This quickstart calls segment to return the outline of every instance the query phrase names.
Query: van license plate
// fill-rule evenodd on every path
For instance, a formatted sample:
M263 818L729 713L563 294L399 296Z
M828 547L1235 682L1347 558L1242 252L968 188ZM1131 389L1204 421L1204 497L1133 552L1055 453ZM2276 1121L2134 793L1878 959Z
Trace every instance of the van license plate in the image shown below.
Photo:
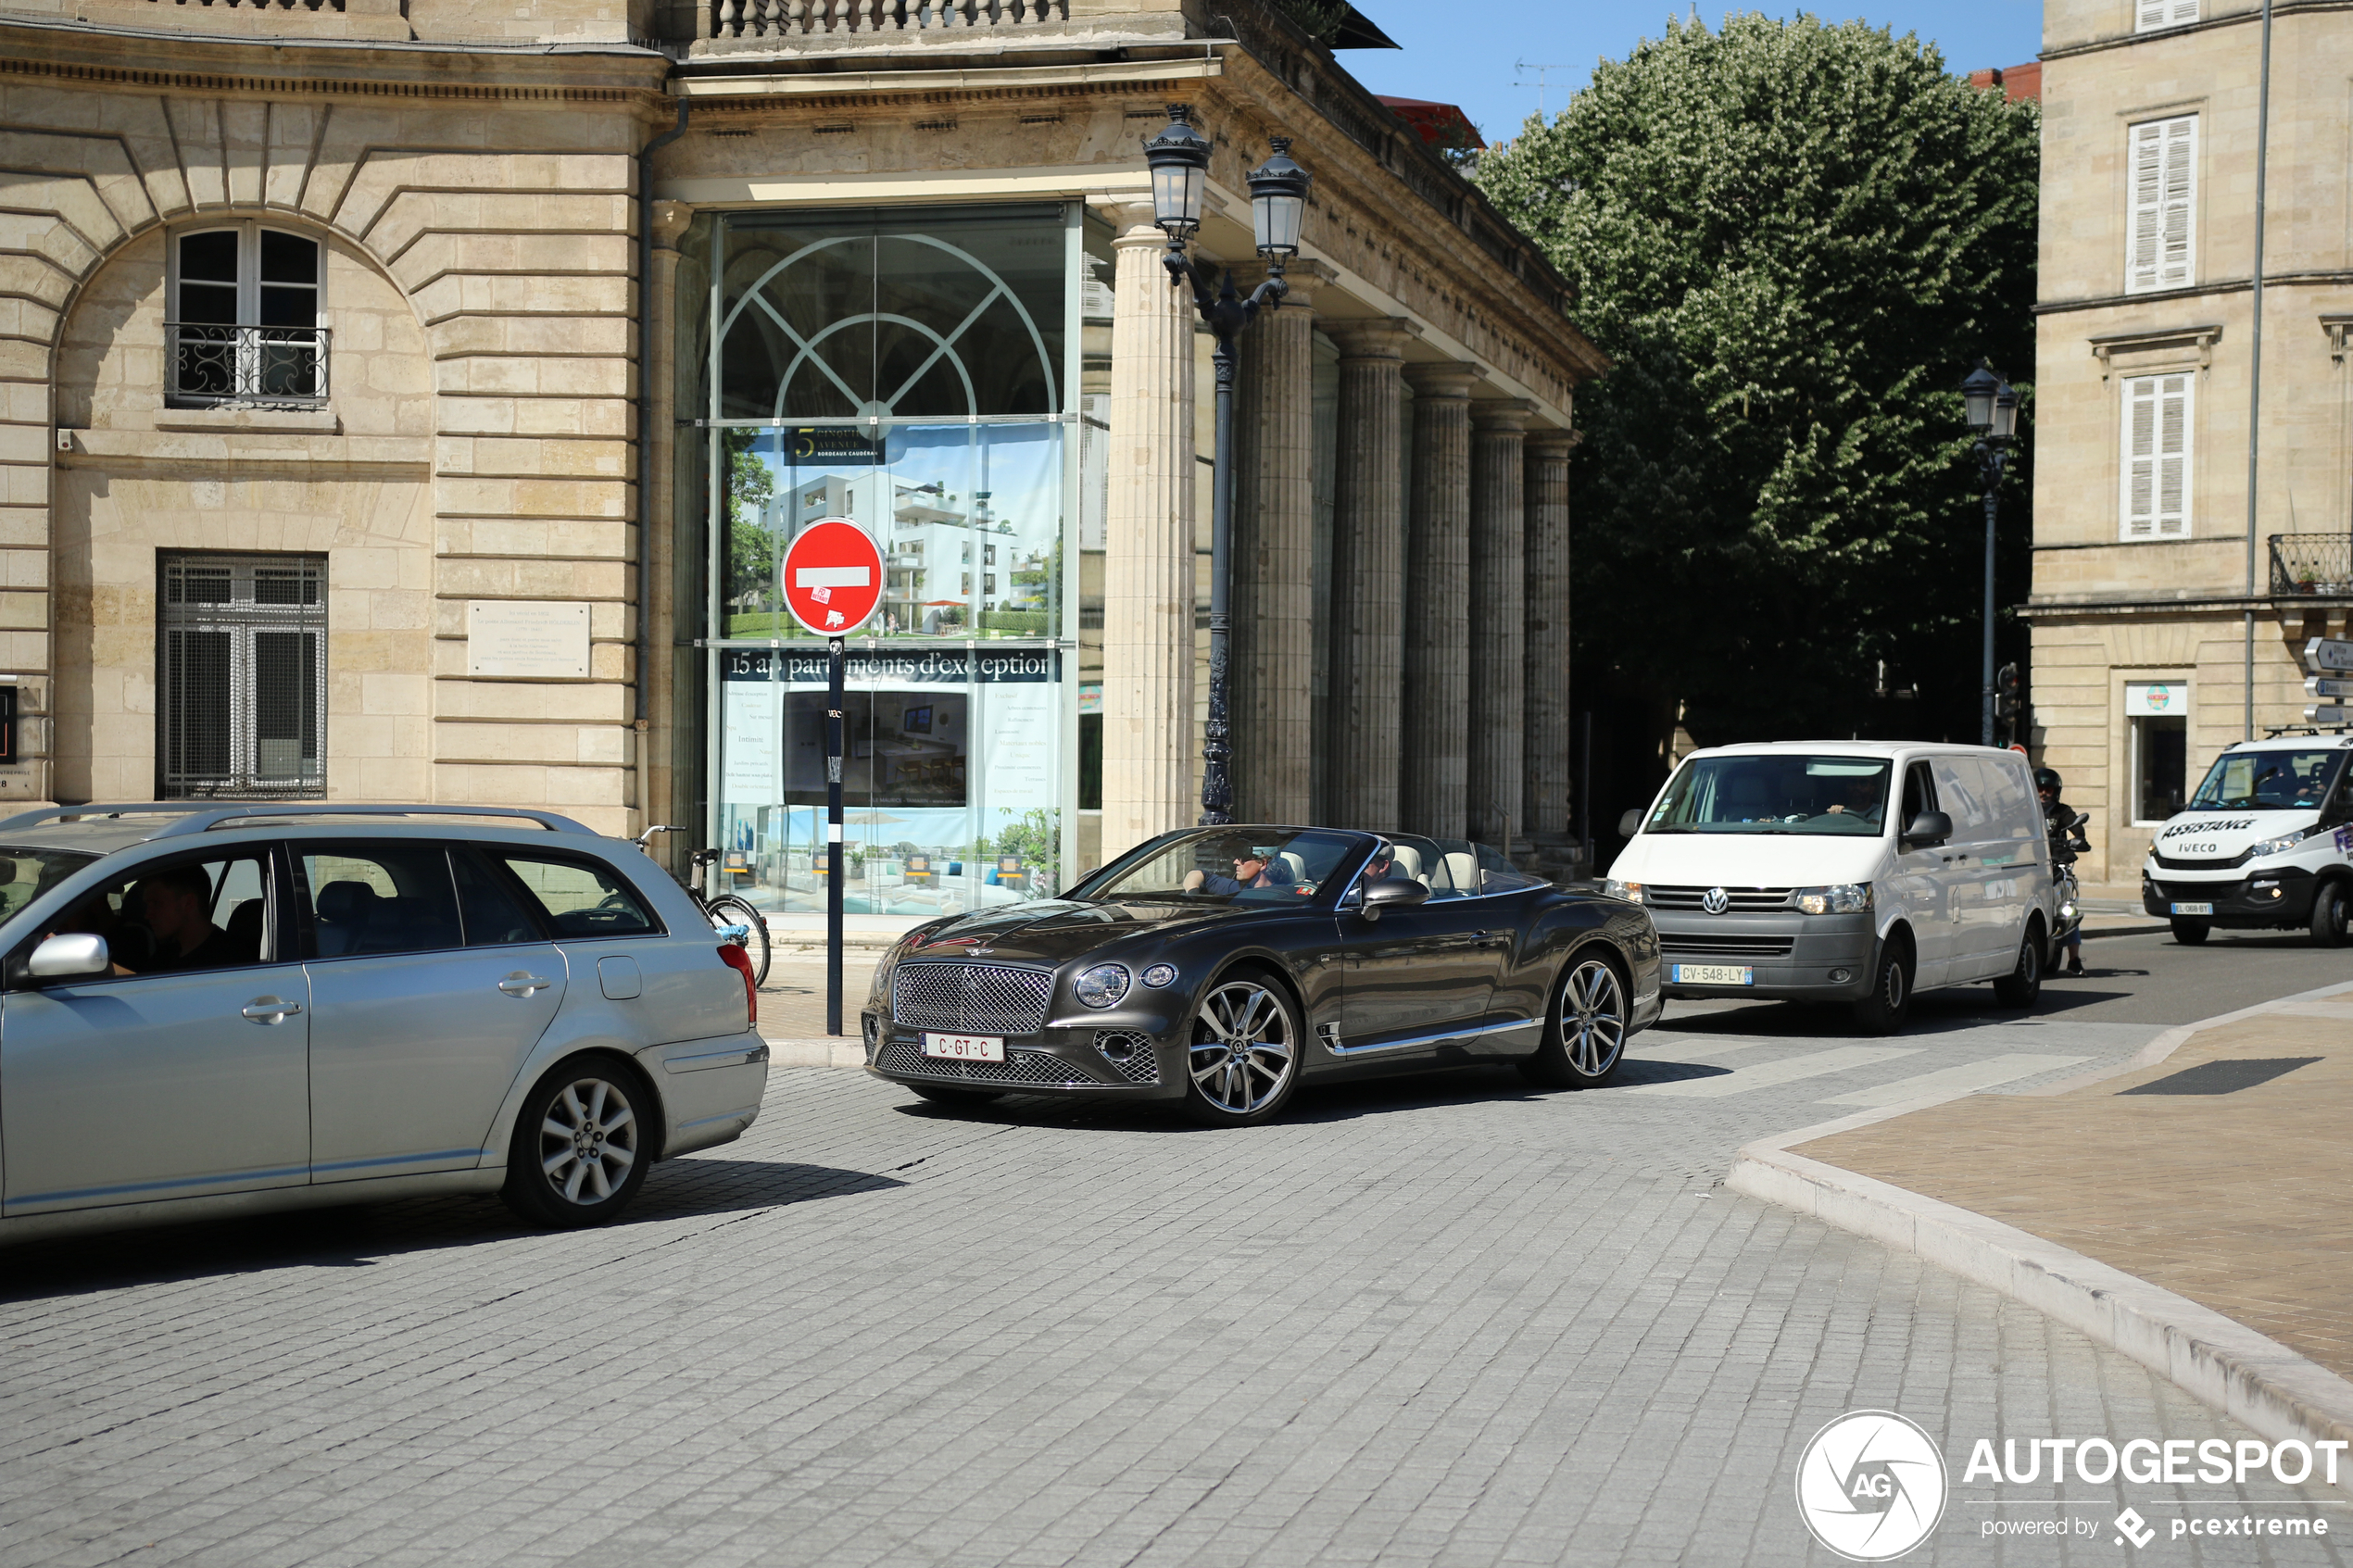
M922 1052L926 1057L947 1060L1003 1062L1006 1059L1002 1037L925 1033L922 1037Z
M2171 912L2174 915L2211 915L2214 911L2211 901L2200 901L2198 902L2173 902L2171 907Z
M1753 969L1746 966L1693 964L1678 964L1673 967L1673 983L1690 985L1753 985Z

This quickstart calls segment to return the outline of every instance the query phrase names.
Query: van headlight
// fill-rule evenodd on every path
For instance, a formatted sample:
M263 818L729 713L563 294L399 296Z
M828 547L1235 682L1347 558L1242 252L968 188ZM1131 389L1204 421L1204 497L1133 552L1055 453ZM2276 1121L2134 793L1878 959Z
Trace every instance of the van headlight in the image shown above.
M2321 831L2320 826L2316 824L2256 843L2247 851L2249 859L2259 859L2292 850L2311 835Z
M1111 963L1091 967L1077 977L1074 986L1075 995L1084 1004L1096 1009L1109 1008L1117 1003L1129 987L1129 972L1121 965Z
M1604 884L1604 891L1607 896L1638 904L1644 903L1644 884L1639 882L1626 882L1609 878Z
M1802 887L1795 890L1793 901L1798 909L1809 915L1841 914L1869 911L1873 907L1872 884L1864 883Z

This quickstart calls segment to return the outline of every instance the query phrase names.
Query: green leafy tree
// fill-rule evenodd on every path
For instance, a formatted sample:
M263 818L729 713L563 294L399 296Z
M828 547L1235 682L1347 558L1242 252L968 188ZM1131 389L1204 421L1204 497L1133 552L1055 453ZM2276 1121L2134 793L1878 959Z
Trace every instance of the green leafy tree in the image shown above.
M724 431L727 595L731 602L751 609L774 597L780 545L777 535L764 524L765 508L774 493L774 473L753 446L763 432L732 427Z
M1719 32L1675 21L1623 61L1604 61L1567 110L1482 157L1476 181L1547 252L1578 291L1572 318L1615 363L1578 398L1585 443L1572 463L1575 652L1581 706L1643 714L1644 743L1665 738L1680 699L1701 743L1811 734L1976 734L1982 515L1957 382L1984 355L2021 385L2031 378L2039 112L1949 74L1934 48L1865 25L1731 16ZM2028 528L2023 463L2014 462L2004 510L2006 602L2023 594ZM1881 659L1891 686L1919 688L1916 705L1874 696Z
M1059 862L1061 841L1059 811L1050 808L1034 808L1010 820L993 839L984 835L975 847L976 858L1014 856L1026 866L1055 867Z

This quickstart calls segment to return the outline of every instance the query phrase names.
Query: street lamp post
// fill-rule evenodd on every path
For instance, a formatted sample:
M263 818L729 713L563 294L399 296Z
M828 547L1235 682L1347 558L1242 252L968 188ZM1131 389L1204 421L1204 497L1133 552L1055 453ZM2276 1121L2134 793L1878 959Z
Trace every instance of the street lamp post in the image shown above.
M1968 422L1978 437L1973 448L1984 487L1985 546L1984 556L1982 701L1982 744L1990 746L1995 743L1995 549L1998 490L2015 432L2019 398L2016 392L1986 359L1962 383Z
M1246 298L1239 297L1230 269L1221 269L1221 282L1214 294L1202 270L1187 252L1187 244L1199 231L1212 143L1191 125L1188 106L1170 105L1170 124L1143 144L1151 172L1156 224L1169 236L1164 262L1174 285L1189 284L1198 313L1216 340L1210 633L1210 692L1205 736L1201 824L1223 824L1232 820L1228 666L1233 401L1239 336L1262 308L1276 309L1288 291L1282 270L1297 251L1311 176L1288 157L1289 138L1273 138L1268 161L1248 174L1257 253L1267 260L1270 275Z

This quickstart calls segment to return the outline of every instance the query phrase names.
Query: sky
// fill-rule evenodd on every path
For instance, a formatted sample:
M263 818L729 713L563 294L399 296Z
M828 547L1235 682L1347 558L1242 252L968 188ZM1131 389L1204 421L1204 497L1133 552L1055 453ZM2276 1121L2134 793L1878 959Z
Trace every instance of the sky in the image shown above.
M1403 47L1398 50L1349 50L1339 56L1341 64L1375 93L1459 104L1490 143L1511 136L1541 105L1553 117L1588 79L1597 57L1624 58L1644 38L1662 35L1667 15L1689 16L1691 0L1630 5L1594 0L1354 0L1358 9ZM1958 71L2031 62L2040 51L2042 0L1823 0L1814 10L1829 21L1859 19L1938 44L1949 69ZM1698 15L1713 30L1730 8L1792 17L1806 7L1766 5L1731 7L1702 1Z

